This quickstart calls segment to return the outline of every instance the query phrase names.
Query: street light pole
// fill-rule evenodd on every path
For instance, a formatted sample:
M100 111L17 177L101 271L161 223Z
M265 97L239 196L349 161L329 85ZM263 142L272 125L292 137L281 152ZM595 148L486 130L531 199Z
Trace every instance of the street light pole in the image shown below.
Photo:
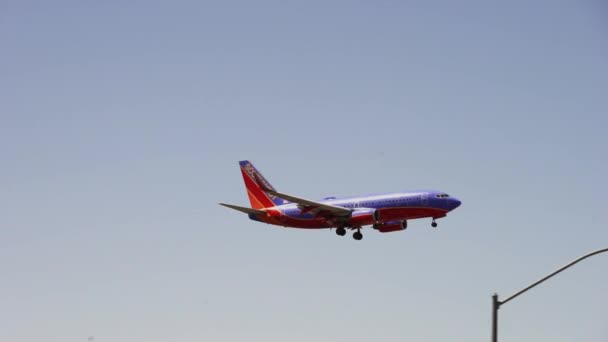
M492 342L497 342L498 311L500 304L500 303L498 299L498 294L495 293L492 297L492 305L493 309L492 322Z
M534 283L519 291L509 297L503 301L498 300L498 294L494 294L492 297L492 308L493 312L492 317L492 342L497 342L498 316L498 311L500 307L515 298L527 291L558 274L581 261L590 257L601 253L608 252L608 248L604 248L587 254L578 258L557 270L542 278Z

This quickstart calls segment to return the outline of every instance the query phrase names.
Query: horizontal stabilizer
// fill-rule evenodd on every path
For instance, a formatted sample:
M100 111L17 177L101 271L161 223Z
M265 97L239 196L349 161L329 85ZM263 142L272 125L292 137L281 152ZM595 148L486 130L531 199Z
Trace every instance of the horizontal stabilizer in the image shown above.
M228 204L223 203L219 203L220 205L248 214L263 214L267 213L263 210L254 209L250 208L244 207Z

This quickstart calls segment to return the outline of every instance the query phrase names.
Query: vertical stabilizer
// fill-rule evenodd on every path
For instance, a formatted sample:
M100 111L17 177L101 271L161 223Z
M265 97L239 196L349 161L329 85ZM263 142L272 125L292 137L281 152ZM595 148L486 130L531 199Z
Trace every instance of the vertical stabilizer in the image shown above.
M288 203L287 201L265 192L267 190L275 191L274 188L253 165L250 161L244 160L239 162L240 167L243 178L251 205L252 208L257 209L261 209L283 204Z

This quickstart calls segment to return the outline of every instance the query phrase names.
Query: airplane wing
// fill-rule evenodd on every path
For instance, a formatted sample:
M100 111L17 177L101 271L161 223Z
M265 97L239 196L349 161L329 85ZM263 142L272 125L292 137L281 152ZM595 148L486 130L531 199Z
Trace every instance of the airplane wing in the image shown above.
M351 215L352 211L346 208L323 203L318 202L301 198L286 194L277 192L273 190L267 189L263 189L268 193L275 196L285 199L289 201L297 204L300 209L307 212L321 212L325 214L331 214L331 216L343 217L347 217Z

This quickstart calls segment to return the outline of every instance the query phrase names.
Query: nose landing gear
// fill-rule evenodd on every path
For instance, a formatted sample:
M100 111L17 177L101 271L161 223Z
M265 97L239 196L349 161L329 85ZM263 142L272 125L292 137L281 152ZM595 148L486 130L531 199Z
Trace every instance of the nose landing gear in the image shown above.
M431 225L433 228L436 228L438 224L437 223L435 220L435 218L433 218Z

